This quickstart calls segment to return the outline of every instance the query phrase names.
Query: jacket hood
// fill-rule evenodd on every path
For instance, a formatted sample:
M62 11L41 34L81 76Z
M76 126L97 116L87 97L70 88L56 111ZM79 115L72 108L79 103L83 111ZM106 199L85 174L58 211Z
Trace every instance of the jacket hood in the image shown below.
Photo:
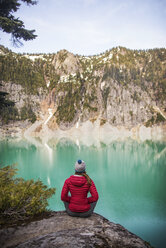
M79 187L83 186L86 182L87 181L85 177L83 176L76 176L72 175L70 178L70 182L75 186Z

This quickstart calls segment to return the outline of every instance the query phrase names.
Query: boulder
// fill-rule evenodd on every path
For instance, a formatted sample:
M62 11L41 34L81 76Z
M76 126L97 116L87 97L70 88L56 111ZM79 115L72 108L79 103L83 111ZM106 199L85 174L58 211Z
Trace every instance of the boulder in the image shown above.
M94 213L91 217L85 218L71 217L67 215L63 210L59 212L53 212L51 217L36 221L31 222L27 224L23 224L19 226L5 228L0 230L0 238L1 248L11 247L24 248L42 247L47 248L47 247L52 248L56 247L73 248L93 247L104 248L108 247L113 248L150 248L151 246L140 238L134 234L130 232L120 225L111 222L100 215Z

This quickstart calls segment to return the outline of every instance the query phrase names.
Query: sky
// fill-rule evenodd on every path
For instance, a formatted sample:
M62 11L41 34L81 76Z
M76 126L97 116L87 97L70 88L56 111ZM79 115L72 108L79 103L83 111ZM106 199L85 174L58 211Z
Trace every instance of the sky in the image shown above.
M38 4L34 6L28 6L23 3L18 11L14 15L23 21L27 29L35 29L38 36L35 40L23 42L24 45L18 48L17 47L13 47L10 34L6 34L0 31L0 44L1 44L15 52L22 53L55 53L62 49L65 49L75 54L84 55L92 55L99 54L114 47L121 46L132 49L145 49L166 47L166 0L38 0Z

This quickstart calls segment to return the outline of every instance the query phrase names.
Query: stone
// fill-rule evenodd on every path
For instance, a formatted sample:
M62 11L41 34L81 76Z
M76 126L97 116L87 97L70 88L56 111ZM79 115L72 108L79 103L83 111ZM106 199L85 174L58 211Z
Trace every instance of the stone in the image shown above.
M85 218L71 217L67 215L65 211L61 211L57 212L52 212L51 217L36 221L31 222L27 224L23 224L19 226L5 228L0 230L0 238L1 248L13 247L22 248L44 247L45 248L49 247L80 248L88 247L93 248L93 247L104 248L151 248L150 244L140 238L127 230L122 226L109 221L100 215L95 213L91 217Z
M165 125L166 113L166 99L164 96L164 81L152 77L152 82L146 81L144 77L146 73L146 57L137 54L136 64L133 64L133 69L138 70L141 72L137 82L133 78L130 66L126 62L131 59L128 53L133 53L124 48L119 48L105 53L98 56L84 56L76 55L66 50L62 50L54 54L48 56L40 55L39 65L44 68L38 74L44 78L46 84L41 87L37 87L33 94L28 93L25 88L16 81L0 81L0 90L9 93L7 98L14 102L20 116L22 106L30 105L38 120L45 121L48 117L50 108L54 110L54 116L48 120L48 128L56 132L58 128L61 131L69 131L76 126L79 120L79 126L84 125L86 121L91 121L97 116L98 119L105 119L105 122L115 127L124 127L131 130L143 125L147 127ZM160 67L166 62L160 60L154 75L164 75L164 68ZM42 126L32 133L38 137L43 136L44 132L47 137L46 128L42 129ZM125 63L119 61L116 65L112 60L115 55L119 59L123 53ZM33 59L37 56L26 55L29 60L29 64L35 68ZM20 55L18 58L15 53L10 53L11 59L24 59L25 55ZM1 49L1 56L5 56L9 52ZM4 130L5 126L0 115L0 125ZM4 132L0 129L0 137ZM157 56L157 51L153 51ZM126 80L123 76L127 75ZM149 52L147 50L147 57ZM140 58L142 61L140 65Z

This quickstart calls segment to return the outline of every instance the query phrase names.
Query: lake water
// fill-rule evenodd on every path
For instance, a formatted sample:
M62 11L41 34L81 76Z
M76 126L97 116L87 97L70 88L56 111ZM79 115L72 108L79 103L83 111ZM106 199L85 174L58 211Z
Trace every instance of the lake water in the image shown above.
M155 142L151 141L146 141L142 143L136 141L128 140L121 142L117 140L106 146L102 143L100 147L88 147L75 144L68 140L63 139L57 143L52 142L40 146L36 146L24 140L20 141L12 140L6 140L0 141L0 162L2 166L14 163L18 163L18 175L26 179L36 179L40 178L44 183L50 187L56 187L56 194L49 201L49 208L53 210L65 210L59 196L65 179L74 173L74 164L77 159L83 159L87 165L87 172L94 181L99 193L99 200L97 205L95 211L107 218L111 221L122 225L130 231L138 235L147 241L153 246L157 248L166 248L166 143L162 141Z

